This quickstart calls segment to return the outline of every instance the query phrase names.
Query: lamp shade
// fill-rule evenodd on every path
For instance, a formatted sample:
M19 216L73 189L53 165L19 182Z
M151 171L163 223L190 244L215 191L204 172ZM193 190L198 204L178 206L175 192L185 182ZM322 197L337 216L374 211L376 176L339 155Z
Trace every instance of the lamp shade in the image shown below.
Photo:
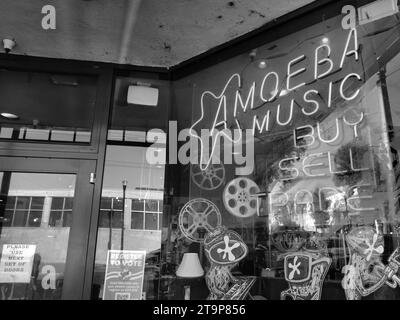
M188 278L193 278L200 277L204 275L204 271L200 263L199 258L197 253L185 253L176 273L177 277Z

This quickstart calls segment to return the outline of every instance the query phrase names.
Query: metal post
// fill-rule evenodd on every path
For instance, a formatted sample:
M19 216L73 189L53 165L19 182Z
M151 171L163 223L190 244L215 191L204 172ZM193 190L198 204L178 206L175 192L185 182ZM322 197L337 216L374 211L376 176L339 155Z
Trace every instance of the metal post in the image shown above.
M124 223L125 205L126 192L127 182L128 184L127 180L123 180L122 182L123 192L123 205L121 217L122 222L121 231L121 250L123 250L124 244Z
M108 212L109 216L109 235L108 250L111 250L112 248L112 225L113 213L113 209L111 208L112 209Z

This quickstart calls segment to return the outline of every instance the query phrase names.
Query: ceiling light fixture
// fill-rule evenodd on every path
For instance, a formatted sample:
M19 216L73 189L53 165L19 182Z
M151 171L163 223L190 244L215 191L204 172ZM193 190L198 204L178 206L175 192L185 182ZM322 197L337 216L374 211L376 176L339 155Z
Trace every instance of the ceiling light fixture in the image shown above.
M265 60L261 60L258 65L259 68L261 69L265 69L267 66L267 62Z
M321 41L323 44L328 44L329 42L329 38L325 37L323 37Z
M12 119L14 120L19 118L19 116L15 114L3 112L3 113L0 114L3 117L8 119Z
M257 55L257 49L253 49L249 54L250 60L253 61Z
M16 46L16 42L15 39L3 39L3 46L6 54L10 53L12 49Z

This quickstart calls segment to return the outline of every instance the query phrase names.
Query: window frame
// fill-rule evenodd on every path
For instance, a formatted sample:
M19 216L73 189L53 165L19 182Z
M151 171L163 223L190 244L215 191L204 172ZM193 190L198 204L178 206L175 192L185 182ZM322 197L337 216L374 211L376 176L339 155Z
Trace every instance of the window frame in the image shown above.
M2 225L2 227L7 228L21 227L25 228L39 228L41 227L41 223L43 216L44 205L45 197L32 196L26 195L21 196L17 195L13 195L9 197L15 198L14 199L14 203L12 207L13 208L9 208L5 209L6 211L11 212L12 212L12 218L10 224L11 225ZM26 210L26 219L23 226L15 226L14 224L15 220L15 216L17 212L25 212ZM38 226L33 226L29 224L29 219L31 215L32 212L40 212L40 222ZM17 209L17 205L18 199L22 197L30 199L29 200L29 204L27 208L25 209ZM32 209L32 202L33 198L42 198L43 200L42 209Z
M130 210L131 220L131 229L129 230L150 231L161 231L162 222L161 222L163 212L160 208L160 202L164 201L163 200L157 199L142 199L140 200L137 198L131 200L135 200L143 201L143 211L138 210L136 209L132 209L133 203L133 201L132 202ZM146 215L149 214L156 214L157 222L157 229L147 229L146 226ZM134 214L139 214L142 213L143 221L142 229L136 229L132 227L133 222L132 218ZM157 201L157 207L156 211L147 211L146 208L146 201Z
M66 228L71 227L70 225L66 226L64 224L64 217L66 212L68 212L72 213L72 206L70 209L66 209L65 207L66 201L67 198L71 198L73 199L75 197L51 197L51 203L49 215L49 220L47 226L47 227L54 228ZM50 224L51 216L53 212L61 212L61 226L56 226L58 225L52 226ZM53 203L53 199L56 198L62 198L63 200L62 209L52 209Z
M97 158L98 154L101 150L102 142L106 136L103 123L107 123L109 106L109 91L103 89L110 86L110 79L112 76L112 69L103 63L92 63L77 61L72 61L57 59L35 58L29 57L0 55L0 68L12 71L30 72L53 73L70 75L97 76L96 95L91 133L91 142L87 144L85 143L74 143L51 141L7 140L6 139L0 140L0 155L9 155L10 153L15 156L22 155L27 153L31 156L38 154L43 155L45 151L54 156L54 152L57 152L60 157L77 158L84 156L91 159Z

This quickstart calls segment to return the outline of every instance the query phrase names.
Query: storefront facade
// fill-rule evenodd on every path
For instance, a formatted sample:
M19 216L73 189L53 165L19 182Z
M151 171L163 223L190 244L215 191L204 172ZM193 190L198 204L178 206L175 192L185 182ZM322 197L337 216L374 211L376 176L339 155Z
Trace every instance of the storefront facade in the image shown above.
M0 264L0 299L144 299L149 300L200 299L400 299L400 217L398 193L398 127L400 31L397 1L328 1L280 19L248 37L195 60L168 70L6 55L0 55L1 112L15 114L2 116L0 136L0 245L2 249ZM127 103L130 87L146 88L157 96L156 103Z

